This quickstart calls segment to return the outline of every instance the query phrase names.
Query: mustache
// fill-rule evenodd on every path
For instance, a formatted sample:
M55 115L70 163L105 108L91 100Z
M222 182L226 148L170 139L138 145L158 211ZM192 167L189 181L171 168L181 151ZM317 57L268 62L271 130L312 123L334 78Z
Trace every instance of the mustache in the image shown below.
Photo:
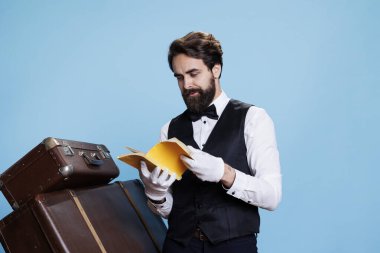
M194 88L192 89L184 90L182 94L183 94L184 97L188 97L191 93L196 92L200 93L198 94L203 94L203 90L199 88Z

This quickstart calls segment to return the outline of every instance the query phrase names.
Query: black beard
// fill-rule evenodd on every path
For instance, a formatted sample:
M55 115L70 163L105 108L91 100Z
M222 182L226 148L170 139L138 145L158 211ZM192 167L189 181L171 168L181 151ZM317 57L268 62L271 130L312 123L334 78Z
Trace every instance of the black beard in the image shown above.
M182 96L187 107L189 111L196 113L200 113L204 111L211 103L214 99L216 90L215 85L215 80L211 77L209 87L204 90L200 89L201 88L195 89L184 90L182 93ZM189 95L193 92L198 92L199 96L192 97Z

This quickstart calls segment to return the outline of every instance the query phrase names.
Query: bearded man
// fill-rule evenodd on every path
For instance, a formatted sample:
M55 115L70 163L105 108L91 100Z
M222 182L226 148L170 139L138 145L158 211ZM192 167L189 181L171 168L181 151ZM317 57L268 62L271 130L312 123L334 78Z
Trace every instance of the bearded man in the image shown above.
M257 252L257 236L259 232L260 222L258 208L273 210L277 207L281 199L282 191L280 165L273 122L264 109L228 97L221 87L220 79L223 65L221 44L212 34L201 32L192 32L172 42L169 49L168 59L170 68L173 72L187 108L184 112L168 122L161 128L161 141L175 137L187 145L191 151L191 158L180 157L188 169L183 175L181 180L175 181L175 175L162 168L157 167L150 173L145 164L141 164L140 176L145 186L145 192L148 198L148 204L152 210L168 220L168 230L163 249L164 253L191 252Z

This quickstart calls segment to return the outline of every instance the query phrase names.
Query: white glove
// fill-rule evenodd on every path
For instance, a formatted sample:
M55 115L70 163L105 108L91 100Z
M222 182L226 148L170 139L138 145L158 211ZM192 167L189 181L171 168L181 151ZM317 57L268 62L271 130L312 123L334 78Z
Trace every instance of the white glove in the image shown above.
M191 152L190 154L192 159L185 156L181 156L181 159L189 170L191 170L197 177L203 181L216 182L220 181L224 174L224 163L223 158L215 157L209 154L198 149L193 148L192 146L188 146Z
M149 172L145 162L141 160L141 168L139 172L140 177L145 186L145 193L150 200L159 201L164 199L166 195L169 188L176 179L176 173L170 174L167 169L161 169L160 167L156 167L152 172Z

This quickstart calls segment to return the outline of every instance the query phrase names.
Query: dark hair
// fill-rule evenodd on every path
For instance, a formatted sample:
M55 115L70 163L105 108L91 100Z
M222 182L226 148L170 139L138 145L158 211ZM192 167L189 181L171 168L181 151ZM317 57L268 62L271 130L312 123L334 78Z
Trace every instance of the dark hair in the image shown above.
M168 62L171 70L173 71L172 61L175 56L180 54L184 54L190 57L203 60L204 64L211 70L215 64L219 64L223 67L223 62L222 55L223 53L220 42L211 34L203 32L191 32L181 38L177 39L172 42L169 48L168 58Z

